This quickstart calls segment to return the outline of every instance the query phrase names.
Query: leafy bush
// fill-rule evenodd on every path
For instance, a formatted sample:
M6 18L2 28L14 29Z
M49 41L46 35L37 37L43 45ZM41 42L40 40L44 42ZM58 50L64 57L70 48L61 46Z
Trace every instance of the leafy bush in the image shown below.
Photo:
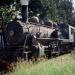
M3 12L1 13L3 18L5 22L8 22L15 19L16 15L16 11L15 6L13 6L12 4L8 6L7 5L3 7L1 7L0 12Z

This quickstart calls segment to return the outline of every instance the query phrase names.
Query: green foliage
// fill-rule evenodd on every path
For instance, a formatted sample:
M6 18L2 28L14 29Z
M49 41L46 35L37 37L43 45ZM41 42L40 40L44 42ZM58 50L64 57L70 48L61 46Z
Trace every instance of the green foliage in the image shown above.
M33 0L30 0L30 4L29 7L33 12L37 14L38 13L40 13L40 17L43 18L46 16L47 16L54 21L58 22L62 22L60 21L65 22L69 22L71 17L72 17L72 8L73 10L72 5L72 1L70 0L35 0L37 1Z
M35 1L37 0L30 0L29 6L30 10L31 10L35 13L37 13L41 11L42 6L40 0Z
M42 18L47 17L52 20L58 22L68 22L69 23L72 17L72 11L73 9L72 4L72 0L30 0L29 7L29 12L32 11L33 11L33 12L35 16L38 12L40 14L40 18L44 19ZM10 4L15 2L13 1L20 2L20 0L19 0L4 0L5 5L6 4ZM18 6L18 8L19 8L19 7Z
M4 4L8 5L14 2L15 1L19 1L17 0L1 0L0 3L1 5L1 3Z
M68 21L68 24L71 19L72 15L72 11L73 7L72 6L72 2L68 0L67 1L65 0L60 3L60 6L59 11L61 17L62 15L62 18L66 20L67 23Z
M13 8L11 9L10 7L7 6L3 7L0 9L0 12L3 12L1 13L3 18L5 22L8 22L15 19L16 15L15 17L15 9Z

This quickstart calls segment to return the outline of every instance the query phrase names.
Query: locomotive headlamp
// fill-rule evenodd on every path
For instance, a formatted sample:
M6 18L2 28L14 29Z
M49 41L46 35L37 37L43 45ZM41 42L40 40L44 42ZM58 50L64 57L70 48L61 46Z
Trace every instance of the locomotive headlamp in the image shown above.
M13 36L14 35L14 31L12 29L9 33L10 36Z
M34 35L35 40L36 38L36 36Z

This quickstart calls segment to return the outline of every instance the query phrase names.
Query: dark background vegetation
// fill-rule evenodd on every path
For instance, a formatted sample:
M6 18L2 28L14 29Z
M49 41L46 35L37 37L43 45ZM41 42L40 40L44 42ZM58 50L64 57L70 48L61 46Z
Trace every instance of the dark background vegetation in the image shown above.
M73 17L73 13L72 10L73 12L72 0L30 0L29 7L29 13L31 11L35 14L40 14L40 18L48 17L50 19L54 21L59 23L60 22L65 22L70 24L74 26L74 20L72 19L75 19L71 17ZM0 0L0 5L3 4L1 5L6 4L7 4L8 7L9 5L14 3L14 1L17 1L15 2L19 3L19 0L2 0L3 1Z

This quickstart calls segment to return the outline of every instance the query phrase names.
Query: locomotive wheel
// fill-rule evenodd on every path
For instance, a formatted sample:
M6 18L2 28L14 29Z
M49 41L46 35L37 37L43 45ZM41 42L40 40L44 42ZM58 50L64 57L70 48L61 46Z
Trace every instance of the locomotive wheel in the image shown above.
M34 57L36 59L39 55L39 48L35 46L32 46L32 57Z
M21 24L16 21L11 21L13 22L9 22L7 25L6 30L6 38L7 44L12 46L15 45L20 44L23 34L23 30L21 25L19 25Z

